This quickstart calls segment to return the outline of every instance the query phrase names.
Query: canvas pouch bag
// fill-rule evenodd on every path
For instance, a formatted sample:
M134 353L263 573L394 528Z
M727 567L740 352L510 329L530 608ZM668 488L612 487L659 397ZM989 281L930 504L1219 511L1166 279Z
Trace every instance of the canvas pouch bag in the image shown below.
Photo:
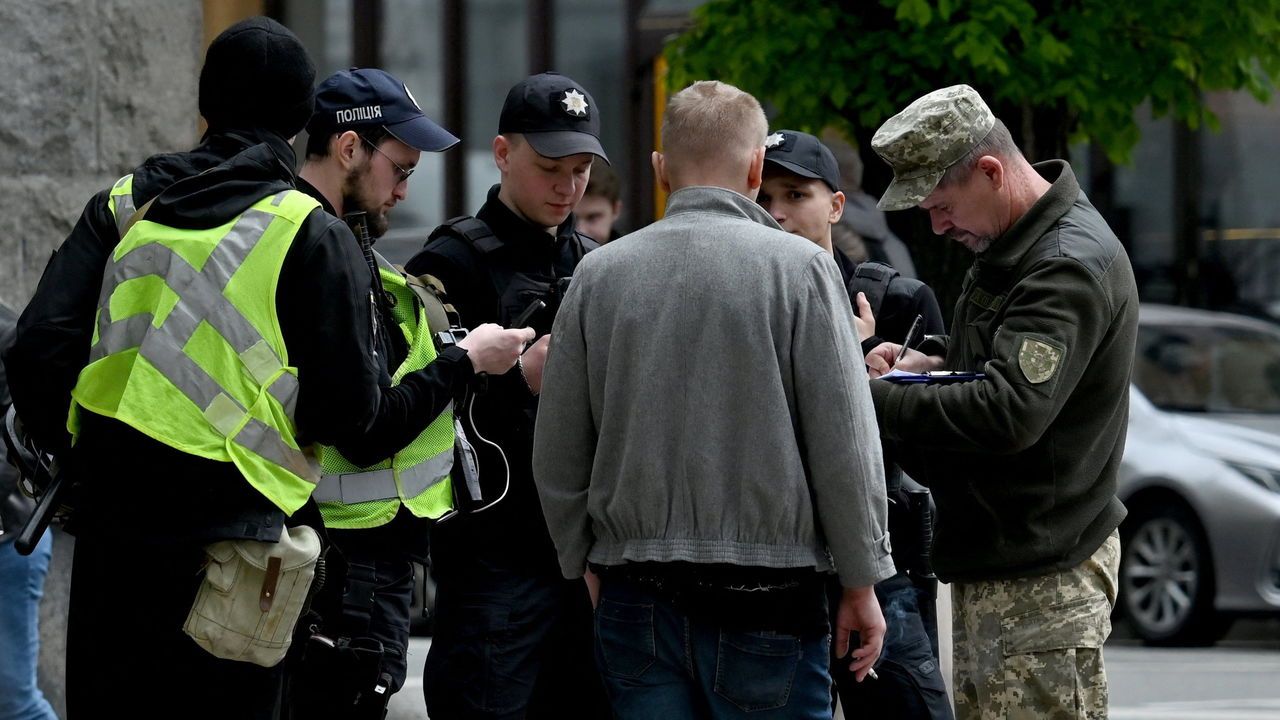
M204 577L183 629L197 644L216 657L228 660L248 662L265 667L275 666L286 656L296 623L306 607L321 547L320 537L313 528L304 525L285 529L277 543L248 540L219 541L206 547L207 561Z

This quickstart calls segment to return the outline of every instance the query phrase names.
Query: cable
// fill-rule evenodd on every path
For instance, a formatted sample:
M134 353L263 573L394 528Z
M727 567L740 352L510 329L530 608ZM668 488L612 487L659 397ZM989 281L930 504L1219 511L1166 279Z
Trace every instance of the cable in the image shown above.
M468 420L478 439L494 448L502 458L506 477L503 491L497 499L473 511L469 514L479 513L491 508L503 500L506 496L510 487L510 467L508 459L500 446L484 437L475 423L473 414L475 394L471 393L468 398L467 407Z

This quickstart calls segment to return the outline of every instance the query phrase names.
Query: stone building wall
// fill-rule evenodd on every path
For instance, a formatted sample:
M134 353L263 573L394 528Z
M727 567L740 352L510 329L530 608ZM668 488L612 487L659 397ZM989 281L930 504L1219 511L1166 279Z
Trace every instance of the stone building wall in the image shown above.
M197 139L197 83L202 47L202 3L185 0L0 0L0 285L0 300L20 310L33 294L45 263L73 227L88 199L152 153L189 149ZM63 689L66 607L72 538L58 532L42 610L41 684L61 716L66 716Z

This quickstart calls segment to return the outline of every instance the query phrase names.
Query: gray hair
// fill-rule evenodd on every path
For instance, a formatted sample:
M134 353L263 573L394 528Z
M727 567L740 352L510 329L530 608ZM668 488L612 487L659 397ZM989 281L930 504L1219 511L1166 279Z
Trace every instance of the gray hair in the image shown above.
M944 187L956 184L968 178L981 158L988 155L1004 160L1021 157L1021 152L1014 142L1008 129L1002 121L996 118L992 129L964 156L947 168L937 187Z

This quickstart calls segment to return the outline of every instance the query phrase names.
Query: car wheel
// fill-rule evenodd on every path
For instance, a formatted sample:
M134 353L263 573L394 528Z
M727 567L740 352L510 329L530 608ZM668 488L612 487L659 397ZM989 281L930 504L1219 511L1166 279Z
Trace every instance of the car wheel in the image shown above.
M1135 633L1150 645L1195 645L1210 644L1220 638L1226 629L1227 621L1216 614L1213 607L1214 587L1212 559L1207 541L1199 523L1191 510L1179 504L1164 502L1139 508L1125 521L1123 529L1123 548L1120 567L1120 604Z

